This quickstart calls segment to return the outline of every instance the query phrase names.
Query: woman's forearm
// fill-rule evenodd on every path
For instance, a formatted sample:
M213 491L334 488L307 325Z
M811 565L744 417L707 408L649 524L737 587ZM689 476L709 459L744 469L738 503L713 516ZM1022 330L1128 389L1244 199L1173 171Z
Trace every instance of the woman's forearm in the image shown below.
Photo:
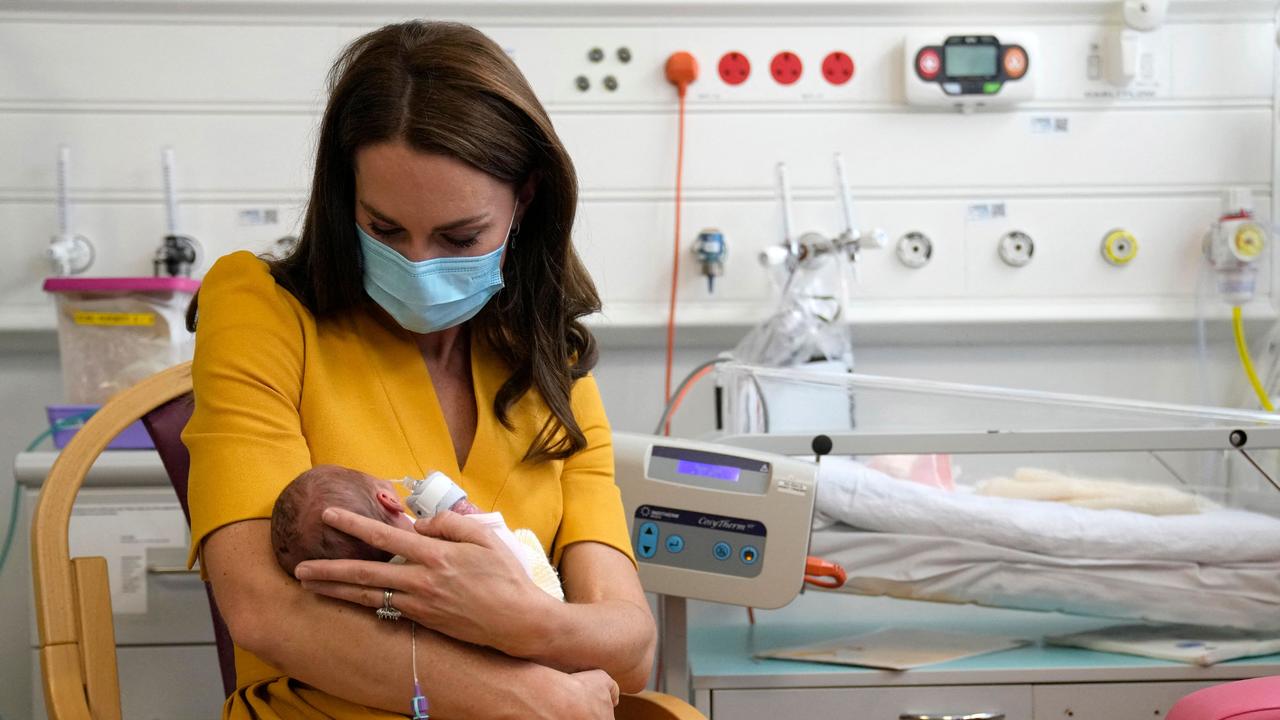
M653 625L649 611L625 600L607 600L589 603L562 603L541 618L540 629L533 637L535 641L517 656L566 672L575 672L588 669L601 669L613 677L623 692L632 693L645 689L653 662L654 641Z
M498 646L510 654L568 672L600 668L613 677L623 692L639 692L647 685L655 653L656 635L652 616L631 561L613 548L594 543L578 543L567 548L561 563L565 581L567 603L549 601L534 614L526 632L513 634L515 647Z
M274 621L275 630L259 642L264 659L288 675L350 702L400 713L408 713L413 692L410 646L411 621L378 621L365 608L314 596L295 605L295 618L315 623L312 630L300 627L302 623ZM530 696L549 692L558 672L528 661L517 660L485 648L469 645L420 627L416 631L418 673L425 694L430 700L432 714L442 717L483 718L530 717L521 709ZM553 698L545 697L546 704L552 704Z
M217 530L205 543L203 557L220 606L237 643L283 673L337 697L359 704L406 714L412 694L409 620L390 622L377 620L371 610L308 593L281 571L270 552L267 521L246 521ZM454 640L419 627L417 634L419 675L435 716L472 718L535 717L539 711L528 706L542 702L542 710L558 706L562 672Z

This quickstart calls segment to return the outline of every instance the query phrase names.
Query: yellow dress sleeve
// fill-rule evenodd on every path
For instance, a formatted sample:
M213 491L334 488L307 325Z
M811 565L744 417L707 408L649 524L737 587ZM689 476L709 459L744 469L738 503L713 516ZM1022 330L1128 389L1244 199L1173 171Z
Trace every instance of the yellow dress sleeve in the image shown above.
M630 542L620 492L614 480L615 469L610 427L594 377L588 375L575 383L571 396L571 406L575 417L587 440L587 447L564 461L561 478L563 497L563 516L553 545L552 564L558 567L565 548L574 543L588 541L600 543L613 547L635 562Z
M309 450L302 434L299 413L304 351L304 324L311 316L289 293L275 283L264 262L245 251L221 258L206 275L199 293L199 312L192 372L195 408L182 437L190 452L189 495L192 541L188 563L193 564L203 539L216 529L241 520L270 517L272 506L283 486L311 465Z

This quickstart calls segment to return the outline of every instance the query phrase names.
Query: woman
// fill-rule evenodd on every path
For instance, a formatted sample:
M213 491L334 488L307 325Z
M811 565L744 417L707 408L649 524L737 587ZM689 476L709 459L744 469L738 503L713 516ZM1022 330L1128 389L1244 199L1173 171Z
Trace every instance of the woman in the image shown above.
M191 454L192 544L236 644L237 689L223 711L230 718L380 718L407 713L413 688L411 642L431 714L445 717L610 718L618 690L637 691L646 683L655 643L652 619L637 579L613 471L609 426L590 370L596 359L594 340L578 319L599 309L599 298L569 240L577 200L574 169L547 116L518 70L492 41L466 25L415 22L381 28L353 42L334 67L319 140L313 187L301 240L290 257L269 263L242 252L223 258L208 273L200 293L193 377L197 408L183 436ZM443 471L459 482L481 509L501 511L511 526L532 528L562 572L568 603L559 603L537 590L489 531L448 512L408 533L332 509L324 517L333 526L416 562L403 566L353 561L306 563L290 579L273 559L268 520L276 495L298 472L322 463L346 465L388 479Z

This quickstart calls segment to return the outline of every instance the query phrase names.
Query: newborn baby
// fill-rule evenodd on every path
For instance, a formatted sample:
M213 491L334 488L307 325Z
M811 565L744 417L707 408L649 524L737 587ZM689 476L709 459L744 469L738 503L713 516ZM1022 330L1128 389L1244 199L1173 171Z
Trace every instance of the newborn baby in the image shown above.
M393 555L328 525L320 518L326 507L339 507L397 528L413 531L414 519L407 514L393 483L350 468L332 465L321 465L303 472L282 491L274 506L271 521L272 545L281 567L291 576L299 562L315 559L355 559L384 562L394 560ZM465 493L445 475L433 472L425 481L405 481L411 488L410 505L420 517L430 517L444 509L472 517L494 531L519 560L536 585L558 599L564 600L558 577L548 561L535 534L525 528L514 532L506 528L500 513L483 513L467 499Z

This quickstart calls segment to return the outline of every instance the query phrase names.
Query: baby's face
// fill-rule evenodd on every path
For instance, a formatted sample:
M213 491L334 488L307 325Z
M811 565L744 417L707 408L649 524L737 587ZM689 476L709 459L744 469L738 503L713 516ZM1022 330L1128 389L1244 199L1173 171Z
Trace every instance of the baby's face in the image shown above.
M365 475L366 479L369 485L385 515L385 520L388 524L401 529L413 530L413 520L405 514L405 507L394 484L387 480Z

